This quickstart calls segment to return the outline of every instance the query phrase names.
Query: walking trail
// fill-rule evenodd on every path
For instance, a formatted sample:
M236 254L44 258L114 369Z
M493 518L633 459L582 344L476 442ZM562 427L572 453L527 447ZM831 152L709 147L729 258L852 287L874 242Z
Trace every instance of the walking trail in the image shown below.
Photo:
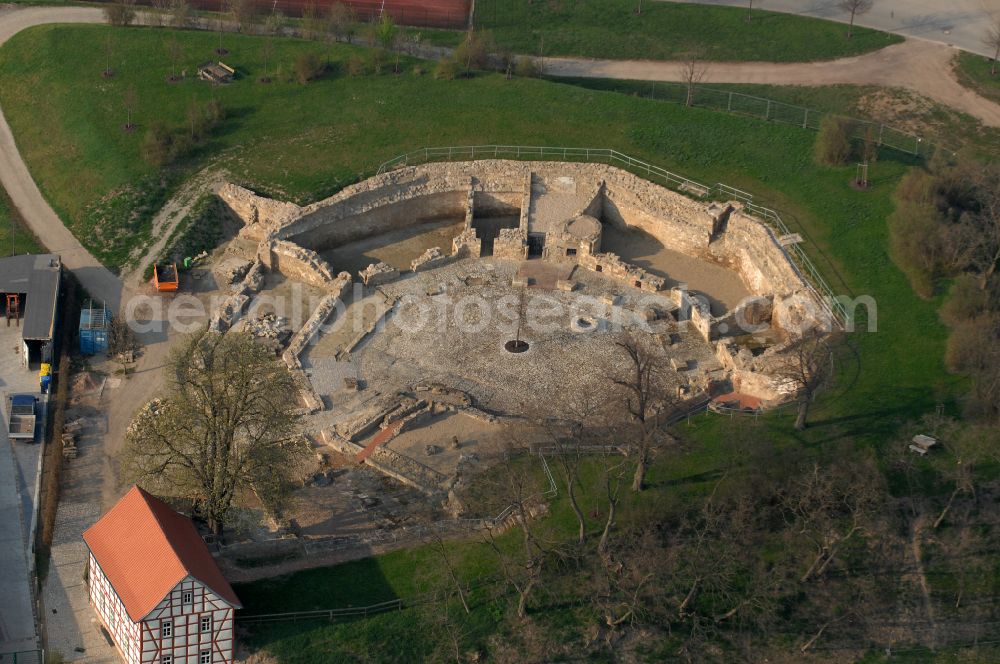
M958 51L946 45L920 40L909 40L865 55L823 62L791 63L746 62L734 63L708 63L703 83L728 83L818 86L840 84L870 85L905 88L975 117L987 126L1000 127L1000 105L982 97L961 85L954 76L953 60ZM678 62L547 57L540 59L546 74L560 76L681 82L683 63Z

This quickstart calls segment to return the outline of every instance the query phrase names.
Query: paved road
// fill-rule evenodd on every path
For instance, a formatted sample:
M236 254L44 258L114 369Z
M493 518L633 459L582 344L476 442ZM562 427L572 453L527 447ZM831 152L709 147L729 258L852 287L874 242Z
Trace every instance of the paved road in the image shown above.
M981 41L992 18L1000 18L1000 0L876 0L871 11L856 18L856 24L906 36L930 40L984 55L992 55ZM838 7L840 0L755 0L754 5L763 9L847 22L850 15ZM668 1L745 7L748 0L661 0Z
M953 74L952 61L955 51L952 47L921 40L906 41L865 55L818 63L766 63L762 62L708 63L704 83L741 83L791 85L813 85L854 84L903 87L974 116L986 125L1000 128L1000 104L983 98L959 84ZM681 81L682 64L677 62L567 58L540 58L546 74L561 76L609 78L658 81Z

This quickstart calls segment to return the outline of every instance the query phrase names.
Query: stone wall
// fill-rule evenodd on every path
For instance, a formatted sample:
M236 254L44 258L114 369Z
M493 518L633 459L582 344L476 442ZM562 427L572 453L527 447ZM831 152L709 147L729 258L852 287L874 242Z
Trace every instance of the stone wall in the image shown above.
M520 206L522 228L530 205L532 172L542 179L571 175L580 186L594 191L580 211L598 218L606 224L638 228L652 235L669 249L726 266L738 272L752 293L785 295L803 291L805 283L770 229L762 222L742 211L738 204L707 204L674 192L617 168L599 164L485 160L470 162L436 163L398 169L349 186L331 198L303 208L258 197L234 185L223 188L222 197L247 224L246 234L252 235L264 227L276 233L277 238L315 249L337 245L434 219L449 218L466 219L466 230L453 241L453 255L479 257L481 248L470 223L478 205L485 216ZM656 291L655 279L611 257L604 259L619 278ZM514 259L523 257L520 238L509 233L498 239L498 256ZM785 310L789 322L796 318L795 311Z
M292 280L302 282L326 290L335 290L341 287L340 282L344 273L335 276L331 267L315 252L288 241L274 240L267 240L258 247L258 258L264 267L271 271L277 272Z
M244 223L244 228L240 231L242 236L261 241L271 232L294 221L302 215L302 208L293 204L259 196L249 190L228 182L219 189L218 195L234 215Z

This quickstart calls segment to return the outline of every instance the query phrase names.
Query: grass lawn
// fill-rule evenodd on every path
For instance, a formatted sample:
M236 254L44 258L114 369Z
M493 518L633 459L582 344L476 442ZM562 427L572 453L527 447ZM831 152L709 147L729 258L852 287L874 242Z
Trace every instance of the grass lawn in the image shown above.
M45 250L34 236L23 224L6 191L0 185L0 256L7 256L13 254L40 253Z
M713 84L705 86L706 95L696 94L695 103L717 108L725 106L725 99L716 91L729 91L813 110L833 113L886 124L934 143L956 150L967 147L987 159L996 159L1000 152L1000 129L984 126L975 118L901 88L884 88L876 86L842 85L820 86L786 86L751 84ZM611 79L554 77L550 79L590 89L614 91L640 97L681 103L686 93L683 84ZM733 109L764 117L764 103L736 99ZM797 120L802 113L789 111Z
M956 66L956 73L960 82L965 86L973 90L982 96L1000 103L1000 65L997 65L997 75L991 75L992 60L983 56L962 51L957 57Z
M781 62L827 60L869 52L902 41L901 37L869 29L855 27L853 39L846 39L847 26L835 22L787 14L755 10L753 22L747 23L745 8L712 6L666 2L643 2L642 15L635 15L637 0L612 0L533 2L514 0L479 0L476 4L476 28L492 31L498 43L519 53L550 56L568 55L600 58L666 60L692 57L713 61L770 61Z
M964 384L944 371L942 359L946 331L937 319L938 302L918 300L888 257L886 217L891 210L890 192L914 161L888 153L871 169L872 189L861 193L848 186L854 169L818 167L812 160L813 133L799 128L548 81L526 79L510 81L492 73L450 82L415 74L408 59L401 74L381 73L352 78L340 73L304 86L293 82L256 83L262 69L260 38L229 36L230 61L243 74L235 84L216 89L190 78L172 85L164 80L170 69L163 45L166 32L149 29L113 30L103 26L45 26L21 33L0 50L0 101L40 188L80 238L113 266L149 234L149 210L178 182L206 165L227 169L237 180L267 193L307 203L362 177L387 158L419 147L492 143L615 148L704 182L722 182L757 193L759 200L781 211L787 223L806 238L809 251L836 291L871 296L877 301L878 332L851 335L855 359L844 364L839 383L815 408L814 427L794 433L788 412L770 414L760 424L774 441L825 456L846 445L877 449L884 461L898 454L893 437L902 423L950 400ZM297 610L367 604L421 592L434 553L424 546L363 561L239 588L249 612ZM252 642L268 647L282 662L391 661L428 659L435 629L428 611L406 611L350 623L279 625L255 631ZM187 105L216 96L229 112L221 130L199 152L167 173L158 172L141 160L142 131L125 134L122 97L129 85L137 89L139 125L159 120L182 126ZM650 477L662 495L702 490L725 459L726 419L705 415L677 429L693 445L681 461L655 468ZM210 57L216 38L210 33L179 32L186 70ZM491 566L481 544L455 545L463 577L477 579ZM328 54L324 46L288 39L276 41L274 64L287 71L296 54L310 50ZM496 627L490 596L481 594L473 625L483 636ZM116 77L104 81L104 37L114 36ZM564 530L569 522L563 493L552 509L551 528ZM342 72L347 58L365 51L340 44L329 53Z

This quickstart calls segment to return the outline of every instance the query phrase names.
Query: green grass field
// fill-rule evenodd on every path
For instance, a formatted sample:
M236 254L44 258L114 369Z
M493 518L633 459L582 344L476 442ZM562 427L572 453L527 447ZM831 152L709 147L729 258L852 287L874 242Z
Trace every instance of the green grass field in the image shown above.
M341 71L306 86L286 81L260 85L262 39L233 34L226 45L242 78L219 89L189 78L173 85L164 80L171 69L163 45L166 32L148 29L113 30L102 26L50 26L22 32L0 50L0 101L39 186L80 239L111 265L119 265L131 247L149 236L149 215L170 188L206 165L227 169L239 181L267 193L306 203L329 194L365 175L386 158L420 147L490 143L615 148L707 183L722 182L756 193L760 201L782 211L785 221L807 239L807 249L837 292L872 296L877 302L878 332L851 335L857 358L845 364L838 385L815 408L814 427L794 433L787 411L765 417L760 424L777 445L795 446L822 456L848 445L877 450L886 464L895 456L894 437L902 424L943 402L949 408L963 381L945 373L942 358L946 331L937 318L937 302L920 301L888 257L886 217L892 209L890 192L914 161L888 153L871 169L872 189L862 193L849 187L854 168L820 168L812 160L813 133L799 128L542 80L513 80L492 73L449 82L414 73L410 59L399 76L386 72L351 78L342 73L347 58L368 52L339 44L329 54ZM418 592L433 552L420 548L239 588L249 610L297 610L366 604ZM392 661L401 647L412 662L426 657L431 647L428 613L405 611L345 625L279 625L256 631L252 641L276 654L281 662ZM144 163L140 153L141 132L124 133L123 93L131 85L137 90L139 127L161 120L180 126L189 103L216 96L230 113L221 130L193 156L164 175ZM681 461L654 469L650 479L666 494L682 484L697 492L724 460L725 419L706 415L677 430L693 447ZM217 38L210 33L179 32L187 71L210 57ZM311 50L327 55L323 46L296 40L278 40L272 62L287 71L296 54ZM482 546L457 544L463 576L477 579L488 567ZM496 624L486 598L474 617L475 629L487 635ZM105 36L113 34L115 78L103 80ZM564 528L567 508L561 497L552 516L555 529Z
M759 98L756 102L736 100L733 111L764 116L764 100L886 124L951 150L969 149L985 159L996 159L1000 153L1000 129L984 126L975 118L903 89L888 89L875 86L842 85L822 86L787 86L748 84L713 84L703 86L706 92L695 94L695 104L717 109L725 107L726 101L718 92L732 92ZM589 89L612 91L650 99L682 103L686 93L682 84L612 79L554 77L550 80L572 84ZM801 119L802 113L789 111L785 114Z
M637 0L594 0L590 2L553 1L528 3L511 0L480 0L476 5L476 28L492 31L498 43L519 53L550 56L569 55L599 58L669 60L693 57L713 61L773 61L780 62L825 60L865 53L902 41L901 37L868 29L856 28L853 38L847 39L845 25L826 20L755 10L753 21L746 23L746 9L667 2L643 2L642 15L636 15Z
M44 250L30 231L24 226L16 212L5 190L0 185L0 256L7 256L12 254L35 253L40 253Z
M1000 103L1000 64L996 75L991 74L992 61L982 56L965 52L959 52L956 63L956 73L960 82L965 86L973 90L982 96Z

